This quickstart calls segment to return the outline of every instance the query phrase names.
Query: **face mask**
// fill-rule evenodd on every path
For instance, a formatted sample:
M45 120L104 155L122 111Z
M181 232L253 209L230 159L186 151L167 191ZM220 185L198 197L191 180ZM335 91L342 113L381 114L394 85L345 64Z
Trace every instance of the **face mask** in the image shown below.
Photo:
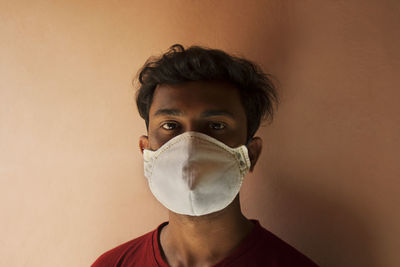
M157 200L170 210L176 213L194 216L200 216L221 210L228 206L234 199L238 193L242 183L244 176L249 170L250 166L250 162L247 149L245 145L236 148L232 148L217 140L207 135L196 132L186 132L171 139L156 151L146 150L143 151L144 161L144 172L149 184L150 189Z

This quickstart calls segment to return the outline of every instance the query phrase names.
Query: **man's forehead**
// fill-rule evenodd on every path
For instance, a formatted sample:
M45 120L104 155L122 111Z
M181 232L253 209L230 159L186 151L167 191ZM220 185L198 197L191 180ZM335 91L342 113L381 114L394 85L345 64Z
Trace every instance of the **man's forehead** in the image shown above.
M198 82L190 82L174 85L159 85L155 90L151 107L150 108L152 114L159 113L161 112L158 110L177 110L194 108L198 108L200 107L208 111L208 113L218 113L228 115L232 115L232 113L237 113L238 108L242 108L238 89L229 84L220 82L208 82L200 81ZM244 109L239 110L244 112Z
M173 108L158 108L160 109L155 109L154 112L153 116L157 117L158 116L163 116L167 115L174 116L186 116L187 114L186 110L179 109ZM219 109L206 109L200 113L198 117L204 117L223 116L232 118L235 118L235 115L231 112L227 110Z

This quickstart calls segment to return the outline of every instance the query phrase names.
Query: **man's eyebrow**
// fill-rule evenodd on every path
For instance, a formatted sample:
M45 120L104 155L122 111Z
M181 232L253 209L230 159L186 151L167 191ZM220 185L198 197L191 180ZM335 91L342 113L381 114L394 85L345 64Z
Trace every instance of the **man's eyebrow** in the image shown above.
M154 114L154 116L168 115L177 116L181 116L183 115L182 111L175 109L158 109Z
M221 116L226 116L231 118L233 119L236 117L233 114L227 111L223 110L208 110L201 113L200 117L204 117Z

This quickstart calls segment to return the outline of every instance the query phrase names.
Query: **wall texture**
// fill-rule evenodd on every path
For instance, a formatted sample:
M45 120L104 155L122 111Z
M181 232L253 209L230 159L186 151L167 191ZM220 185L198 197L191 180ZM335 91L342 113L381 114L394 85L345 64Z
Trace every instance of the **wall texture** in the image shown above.
M159 54L174 43L197 44L223 49L255 60L278 79L282 102L274 122L261 128L258 134L264 138L264 150L255 172L247 177L241 195L245 215L259 219L262 224L323 266L400 266L400 215L398 209L400 202L400 110L399 101L400 39L400 6L398 1L310 1L227 1L121 1L48 1L0 1L0 266L88 266L104 251L153 229L167 217L167 212L152 198L142 174L142 161L138 146L138 137L145 132L144 124L137 114L131 82L137 70L150 55Z

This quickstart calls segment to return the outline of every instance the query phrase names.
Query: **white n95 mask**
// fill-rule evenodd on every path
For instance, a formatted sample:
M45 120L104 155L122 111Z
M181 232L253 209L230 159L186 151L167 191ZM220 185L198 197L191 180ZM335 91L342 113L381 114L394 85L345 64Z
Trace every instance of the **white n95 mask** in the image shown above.
M160 203L170 210L176 213L194 216L200 216L221 210L226 207L234 200L240 189L244 176L249 170L251 164L249 159L247 147L244 145L236 148L232 148L217 140L207 135L196 132L186 132L171 139L156 151L146 150L143 151L144 163L144 172L145 176L148 180L150 190Z

